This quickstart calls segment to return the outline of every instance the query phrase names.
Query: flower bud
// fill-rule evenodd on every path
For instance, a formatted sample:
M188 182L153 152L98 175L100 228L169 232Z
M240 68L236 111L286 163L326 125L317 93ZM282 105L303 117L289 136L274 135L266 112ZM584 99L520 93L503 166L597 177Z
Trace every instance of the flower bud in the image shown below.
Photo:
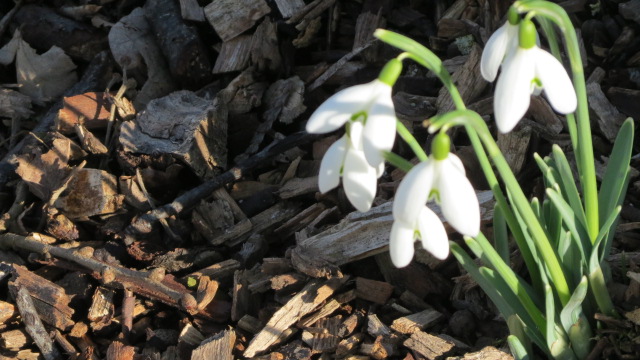
M532 21L524 19L526 20L521 21L519 31L519 46L524 49L528 49L533 48L536 44L536 28Z
M390 86L394 86L394 85L401 73L403 68L402 61L396 58L389 61L384 67L381 72L378 78L380 81Z
M450 138L445 132L441 131L434 138L432 144L432 154L436 160L443 160L447 158L449 153L450 147Z

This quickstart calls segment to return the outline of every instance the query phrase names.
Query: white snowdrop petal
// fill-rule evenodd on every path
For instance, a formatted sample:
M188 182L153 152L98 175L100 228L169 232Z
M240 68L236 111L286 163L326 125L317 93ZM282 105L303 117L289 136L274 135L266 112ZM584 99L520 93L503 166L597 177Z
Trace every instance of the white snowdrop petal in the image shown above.
M376 168L376 177L379 178L384 174L385 169L385 165L386 164L382 163Z
M533 59L530 57L531 53L527 50L518 48L514 55L507 57L503 64L503 71L497 83L494 98L494 112L497 125L500 132L505 133L511 131L525 114L530 104L531 82L534 76Z
M464 166L460 158L456 155L452 153L449 153L447 160L449 160L452 165L464 175L466 176L466 174Z
M377 89L375 81L370 83L353 86L339 91L328 99L316 109L309 119L306 125L306 131L310 133L325 133L334 131L342 126L356 113L368 110L367 108L369 101Z
M340 179L340 171L346 155L348 144L348 139L345 135L331 145L326 152L321 162L318 181L319 183L319 189L322 193L326 193L339 185Z
M355 149L362 151L362 139L363 127L363 123L359 121L355 121L350 123L349 130L349 138L351 142L351 146Z
M401 182L396 192L393 205L393 215L395 220L400 220L414 224L422 208L426 203L433 184L434 176L434 168L432 159L421 163L412 168L405 176Z
M481 66L481 73L484 79L490 82L494 81L497 75L500 66L506 54L509 41L509 36L508 27L511 26L508 22L495 31L487 42L482 54L480 68Z
M473 188L466 176L456 169L455 165L446 159L440 162L441 173L438 174L437 185L439 191L442 211L444 216L452 227L461 234L474 237L479 233L480 227L480 216L479 203L477 197Z
M410 264L414 254L414 242L415 240L413 227L402 221L394 221L391 229L390 238L389 249L392 262L396 267L404 267Z
M423 248L429 252L435 257L442 260L446 258L449 254L449 248L448 237L444 226L438 216L431 210L425 206L420 213L418 221L418 228L420 232L421 241Z
M377 188L377 178L376 169L370 166L366 160L363 152L349 147L345 158L343 172L343 186L347 197L353 206L360 212L365 212L369 210L372 204Z
M363 148L368 162L375 167L384 162L382 151L390 151L395 141L396 129L396 116L391 96L391 87L385 85L388 89L383 94L382 87L380 90L381 94L377 98L371 106L363 132Z
M557 111L563 114L571 113L575 111L577 106L577 100L576 93L570 78L562 64L551 54L539 48L535 48L535 55L536 63L535 68L537 77L541 82L546 96L551 106Z

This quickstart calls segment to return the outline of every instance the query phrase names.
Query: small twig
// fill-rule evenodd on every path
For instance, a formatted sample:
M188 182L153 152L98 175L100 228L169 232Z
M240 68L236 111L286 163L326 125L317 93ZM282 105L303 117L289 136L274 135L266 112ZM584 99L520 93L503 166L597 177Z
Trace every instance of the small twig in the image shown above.
M309 134L305 132L299 132L291 135L280 141L275 142L256 154L220 175L186 192L170 203L160 207L136 218L132 222L125 230L125 236L132 237L136 235L147 234L151 232L155 223L170 216L176 216L189 209L193 208L200 201L210 196L214 191L228 183L240 179L245 172L257 166L262 165L271 158L287 150L315 139L317 135Z
M54 360L60 356L59 352L54 347L53 342L49 336L36 310L31 296L25 287L21 287L16 294L16 302L27 332L31 337L45 359L46 360Z
M196 299L188 290L180 291L169 287L149 276L149 273L133 270L119 266L107 264L90 257L83 251L62 248L41 243L28 237L10 233L0 235L0 249L9 249L30 251L41 255L57 257L77 264L88 270L93 277L102 281L104 285L128 289L139 295L147 297L184 310L191 313L196 313Z
M129 344L129 339L133 324L133 315L135 303L135 296L133 292L125 288L125 295L123 300L122 311L122 330L123 340L125 344Z

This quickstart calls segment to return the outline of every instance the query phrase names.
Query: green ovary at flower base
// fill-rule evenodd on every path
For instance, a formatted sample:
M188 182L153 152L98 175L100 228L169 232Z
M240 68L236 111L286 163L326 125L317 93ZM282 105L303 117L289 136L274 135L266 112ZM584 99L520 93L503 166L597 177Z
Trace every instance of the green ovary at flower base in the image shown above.
M395 266L403 267L409 264L413 256L414 249L413 244L418 233L424 248L438 258L443 259L447 257L449 253L448 238L444 227L435 213L425 206L430 197L434 196L441 205L443 214L451 226L464 235L475 236L480 232L480 215L478 201L472 186L466 177L464 168L459 158L449 152L449 137L442 131L434 138L432 154L427 161L422 162L414 167L405 177L399 186L394 200L393 209L394 222L390 233L390 250L391 258Z

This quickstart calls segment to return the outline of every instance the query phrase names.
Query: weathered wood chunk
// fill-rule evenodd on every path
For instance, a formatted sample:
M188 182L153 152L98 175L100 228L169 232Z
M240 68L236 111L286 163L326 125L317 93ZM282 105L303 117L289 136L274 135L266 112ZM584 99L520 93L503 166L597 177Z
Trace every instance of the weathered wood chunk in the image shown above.
M254 26L257 21L270 12L270 8L264 0L251 0L239 2L235 0L214 0L208 5L204 7L205 17L212 26L223 41L227 41L239 35Z
M451 342L442 339L424 332L419 331L412 334L410 338L402 343L407 347L421 354L430 360L434 360L443 356L453 349L455 345Z
M74 219L112 213L120 209L124 200L124 196L119 194L117 190L117 181L115 176L103 170L95 169L80 169L71 180L66 190L55 203L55 206L61 210L69 219Z
M609 102L601 88L600 84L596 83L591 83L587 85L587 94L589 101L589 107L602 133L609 141L613 142L617 135L619 129L626 117L621 113Z
M252 39L252 35L243 35L224 42L222 45L214 66L212 72L215 74L244 70L248 66L251 55Z
M385 282L379 281L358 277L356 280L356 296L362 299L370 301L379 304L385 304L391 295L393 291L393 286Z
M135 121L126 122L122 126L119 140L126 152L149 154L171 154L177 157L187 164L197 175L207 178L216 174L220 168L225 168L227 163L226 135L227 131L227 109L217 98L212 101L203 99L188 91L177 91L167 96L149 102L145 111L139 113Z
M274 0L283 18L287 19L294 15L297 11L303 8L305 4L303 0Z
M433 309L429 309L410 315L398 318L399 319L394 320L390 327L394 330L404 334L412 334L425 329L436 322L443 318L443 314Z
M225 330L206 339L194 350L191 356L191 360L207 360L211 359L222 360L233 360L234 358L232 353L236 338L235 330Z

